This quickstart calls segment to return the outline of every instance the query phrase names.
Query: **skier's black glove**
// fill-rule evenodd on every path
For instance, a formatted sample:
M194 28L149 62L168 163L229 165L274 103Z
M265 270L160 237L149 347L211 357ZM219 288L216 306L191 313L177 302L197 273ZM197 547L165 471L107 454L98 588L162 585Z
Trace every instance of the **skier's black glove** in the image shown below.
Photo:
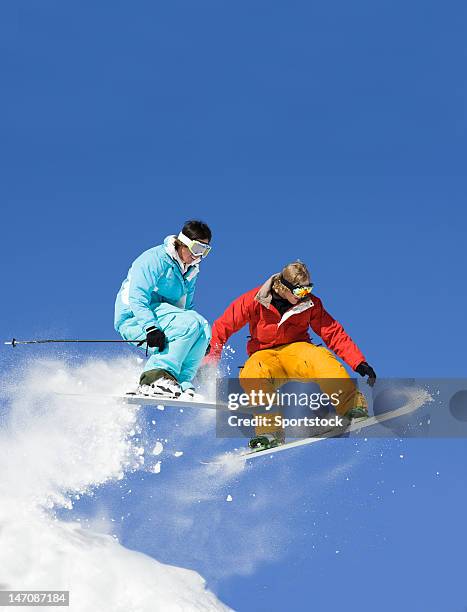
M367 381L370 386L373 387L375 383L376 379L376 374L373 368L366 362L361 362L355 371L362 377L369 376Z
M164 350L166 343L166 339L165 335L163 331L155 327L151 327L146 330L146 339L140 342L139 345L140 345L146 342L147 346L152 348L157 347L160 352Z

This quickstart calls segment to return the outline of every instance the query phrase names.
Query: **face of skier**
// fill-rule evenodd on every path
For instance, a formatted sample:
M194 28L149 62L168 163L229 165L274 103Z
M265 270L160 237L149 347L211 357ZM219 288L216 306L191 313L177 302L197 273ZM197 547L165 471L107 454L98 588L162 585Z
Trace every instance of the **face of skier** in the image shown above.
M200 259L193 255L187 246L184 245L180 247L179 254L180 257L185 264L191 264L197 260ZM204 244L209 244L209 240L198 240L198 242L202 242Z

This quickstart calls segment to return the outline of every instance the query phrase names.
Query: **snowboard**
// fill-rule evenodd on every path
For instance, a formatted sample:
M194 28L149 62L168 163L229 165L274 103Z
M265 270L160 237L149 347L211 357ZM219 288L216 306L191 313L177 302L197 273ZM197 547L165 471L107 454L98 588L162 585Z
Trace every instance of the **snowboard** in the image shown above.
M315 443L331 438L339 437L350 432L360 431L362 429L374 426L389 420L397 418L414 412L422 406L409 404L400 408L377 415L366 418L361 418L353 419L346 428L336 428L323 433L318 437L305 438L291 441L271 448L259 450L248 449L235 453L225 453L222 457L241 462L285 451L290 449ZM206 464L213 463L224 463L218 459L211 461L201 462Z

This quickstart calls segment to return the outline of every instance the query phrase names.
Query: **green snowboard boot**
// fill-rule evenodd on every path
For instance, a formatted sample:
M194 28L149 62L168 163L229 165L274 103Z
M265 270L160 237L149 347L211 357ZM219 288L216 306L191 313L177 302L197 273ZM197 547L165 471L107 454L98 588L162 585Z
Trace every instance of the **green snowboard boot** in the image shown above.
M250 440L248 444L249 448L255 451L259 451L268 449L273 448L285 443L285 435L283 431L277 431L277 432L262 434L255 437Z

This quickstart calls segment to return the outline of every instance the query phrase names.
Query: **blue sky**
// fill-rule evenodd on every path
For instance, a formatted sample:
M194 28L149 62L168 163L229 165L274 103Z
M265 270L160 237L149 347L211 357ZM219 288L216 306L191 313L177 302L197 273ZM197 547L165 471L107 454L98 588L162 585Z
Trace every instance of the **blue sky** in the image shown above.
M0 305L2 339L36 336L113 337L113 301L132 259L195 216L204 219L214 229L213 252L203 264L196 297L198 310L212 321L235 296L253 287L297 257L309 264L317 293L355 339L380 377L465 376L465 239L466 153L465 4L460 2L307 2L175 2L88 2L77 6L50 1L3 5L1 11L0 34L2 78L0 168L3 298ZM216 591L228 604L243 610L257 596L265 610L269 595L277 605L317 601L317 610L336 609L322 594L332 592L336 604L345 605L347 592L359 584L380 609L465 610L467 594L457 581L466 538L455 530L465 513L464 469L467 447L463 441L402 441L408 460L402 471L395 441L389 459L380 463L376 446L356 469L350 489L340 480L319 505L321 519L330 511L329 530L333 545L308 554L316 538L303 528L306 516L297 510L292 521L295 537L285 558L249 576L222 581ZM299 505L312 504L316 460L322 469L353 453L332 448L317 460L316 449L283 461L300 494ZM236 365L243 362L245 331L234 340ZM369 497L382 478L390 485L380 503ZM345 540L347 558L336 561L336 543ZM6 347L0 349L3 363L12 364L17 357ZM257 478L275 484L265 468L258 468ZM105 354L123 354L126 349L110 347ZM372 609L368 600L358 605L360 610ZM397 481L399 494L390 493Z

